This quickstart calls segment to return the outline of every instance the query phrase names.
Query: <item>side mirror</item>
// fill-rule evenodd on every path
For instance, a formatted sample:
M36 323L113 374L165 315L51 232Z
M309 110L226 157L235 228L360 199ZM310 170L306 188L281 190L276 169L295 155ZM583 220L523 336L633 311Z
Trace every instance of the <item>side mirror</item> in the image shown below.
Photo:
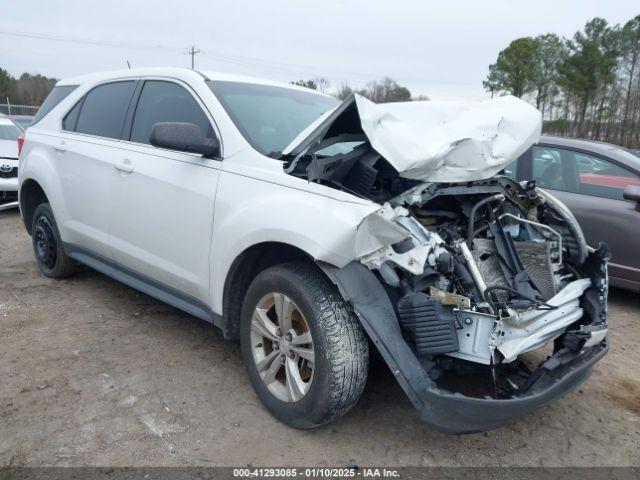
M623 198L627 200L630 200L638 202L640 201L640 186L636 185L627 185L624 189L623 194Z
M195 123L179 122L160 122L154 124L150 136L150 144L154 146L183 152L198 153L206 157L218 157L220 154L220 145L217 139L206 138L200 128Z
M626 200L636 201L636 205L635 209L640 212L640 186L636 185L626 185L623 191L623 198Z

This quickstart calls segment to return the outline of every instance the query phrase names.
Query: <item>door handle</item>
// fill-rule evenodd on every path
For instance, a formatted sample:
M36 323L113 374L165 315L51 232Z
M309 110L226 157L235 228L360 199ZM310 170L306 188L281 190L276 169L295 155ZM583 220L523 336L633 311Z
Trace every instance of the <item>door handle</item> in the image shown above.
M66 143L63 141L62 141L55 145L54 144L54 149L59 152L65 152L66 150Z
M128 159L126 159L121 162L114 165L116 169L121 171L125 173L131 173L134 171L134 167Z

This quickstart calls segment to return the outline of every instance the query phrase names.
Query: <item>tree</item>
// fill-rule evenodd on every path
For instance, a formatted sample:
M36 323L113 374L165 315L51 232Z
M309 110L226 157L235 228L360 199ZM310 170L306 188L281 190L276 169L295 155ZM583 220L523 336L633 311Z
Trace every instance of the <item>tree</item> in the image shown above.
M17 93L21 104L39 106L45 99L54 87L57 80L38 74L23 73L17 81L16 86Z
M532 80L536 93L536 108L540 109L544 115L547 103L558 90L555 86L557 79L557 67L559 62L563 59L566 54L566 48L562 40L556 34L546 34L535 37L536 48L535 53L535 62Z
M385 77L380 81L369 82L366 87L358 92L363 96L376 103L396 102L401 101L407 101L411 100L411 92L405 87L400 85L394 80L389 77Z
M343 82L339 87L336 93L335 92L335 97L339 99L340 100L344 100L353 94L353 89L345 82Z
M629 115L630 109L633 103L632 92L634 77L638 75L638 91L636 95L640 95L640 76L638 72L640 69L640 14L626 23L621 32L621 48L623 67L627 76L626 86L624 111L620 133L620 142L625 143L624 135L626 131L630 129L629 120Z
M499 53L496 63L489 66L489 73L487 79L483 83L484 87L493 94L499 92L507 92L519 98L534 89L534 81L538 44L535 39L528 37L513 40L510 45Z
M597 94L606 95L606 89L613 82L618 62L619 38L617 31L608 26L606 19L596 18L586 24L584 33L577 31L572 41L566 42L570 53L558 64L558 83L570 94L574 95L578 99L577 112L577 136L584 136L586 132L585 122L588 106L594 101ZM596 107L594 111L595 115L600 115Z
M544 122L543 129L546 133L577 136L609 142L617 142L624 146L635 148L640 147L640 14L622 26L609 24L599 17L587 22L583 30L574 34L569 40L550 34L535 36L535 59L530 70L526 65L530 46L519 38L499 53L497 62L490 66L489 74L482 85L493 94L526 92L521 97L535 104L543 113Z
M317 89L317 85L315 81L316 80L310 79L308 80L303 80L291 81L290 84L301 86L307 88L316 90Z
M16 97L16 80L5 70L0 68L0 103L5 103L7 98L11 101L15 103Z
M312 89L317 90L323 93L327 93L329 89L330 85L330 81L323 77L318 77L313 79L292 81L290 83L294 85L302 86L303 87Z

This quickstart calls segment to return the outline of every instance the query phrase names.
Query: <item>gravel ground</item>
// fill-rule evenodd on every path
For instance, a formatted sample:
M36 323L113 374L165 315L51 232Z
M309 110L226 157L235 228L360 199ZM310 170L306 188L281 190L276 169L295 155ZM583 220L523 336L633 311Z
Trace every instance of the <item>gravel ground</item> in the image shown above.
M278 422L264 410L250 386L241 364L238 345L224 340L220 332L212 326L88 269L62 282L40 276L33 259L30 240L16 212L2 212L0 220L0 465L130 466L217 465L320 465L343 466L352 458L362 465L395 466L501 466L514 465L543 466L640 465L640 295L612 290L610 300L611 353L596 367L596 372L586 384L548 408L491 432L462 436L446 435L419 421L415 411L386 368L379 363L372 371L364 394L358 405L345 417L325 427L310 431L295 431Z

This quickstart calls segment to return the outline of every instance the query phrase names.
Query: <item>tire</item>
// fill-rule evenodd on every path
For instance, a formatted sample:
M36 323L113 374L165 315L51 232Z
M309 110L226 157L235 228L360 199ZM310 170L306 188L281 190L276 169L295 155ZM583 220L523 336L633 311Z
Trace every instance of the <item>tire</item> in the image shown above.
M289 426L302 429L313 428L327 423L343 415L357 403L365 386L368 370L368 341L357 318L350 307L314 265L299 263L291 263L271 267L258 274L249 287L244 299L241 316L240 335L242 357L252 385L261 401L274 416ZM262 335L264 330L256 323L259 316L256 309L264 302L268 306L270 294L273 299L273 307L265 313L274 320L273 325L280 325L280 321L273 316L279 298L289 298L293 305L292 310L293 337L286 359L283 353L288 345L278 346L287 335L284 331L275 343ZM276 355L270 366L277 369L277 360L285 363L279 372L280 377L267 385L268 369L259 367L258 361ZM304 387L297 388L298 383L289 381L290 372L295 372L296 365L299 373L294 377L300 381L311 370L310 378L303 380ZM296 347L295 343L305 335L311 334L312 342L303 347ZM297 353L308 352L310 347L314 353L311 363ZM299 398L305 387L307 391ZM264 342L258 341L261 336Z
M48 203L42 203L36 208L33 217L32 230L32 242L37 264L41 272L46 276L52 278L65 278L75 273L77 266L76 262L67 256L63 248L63 243L58 230L52 210Z

